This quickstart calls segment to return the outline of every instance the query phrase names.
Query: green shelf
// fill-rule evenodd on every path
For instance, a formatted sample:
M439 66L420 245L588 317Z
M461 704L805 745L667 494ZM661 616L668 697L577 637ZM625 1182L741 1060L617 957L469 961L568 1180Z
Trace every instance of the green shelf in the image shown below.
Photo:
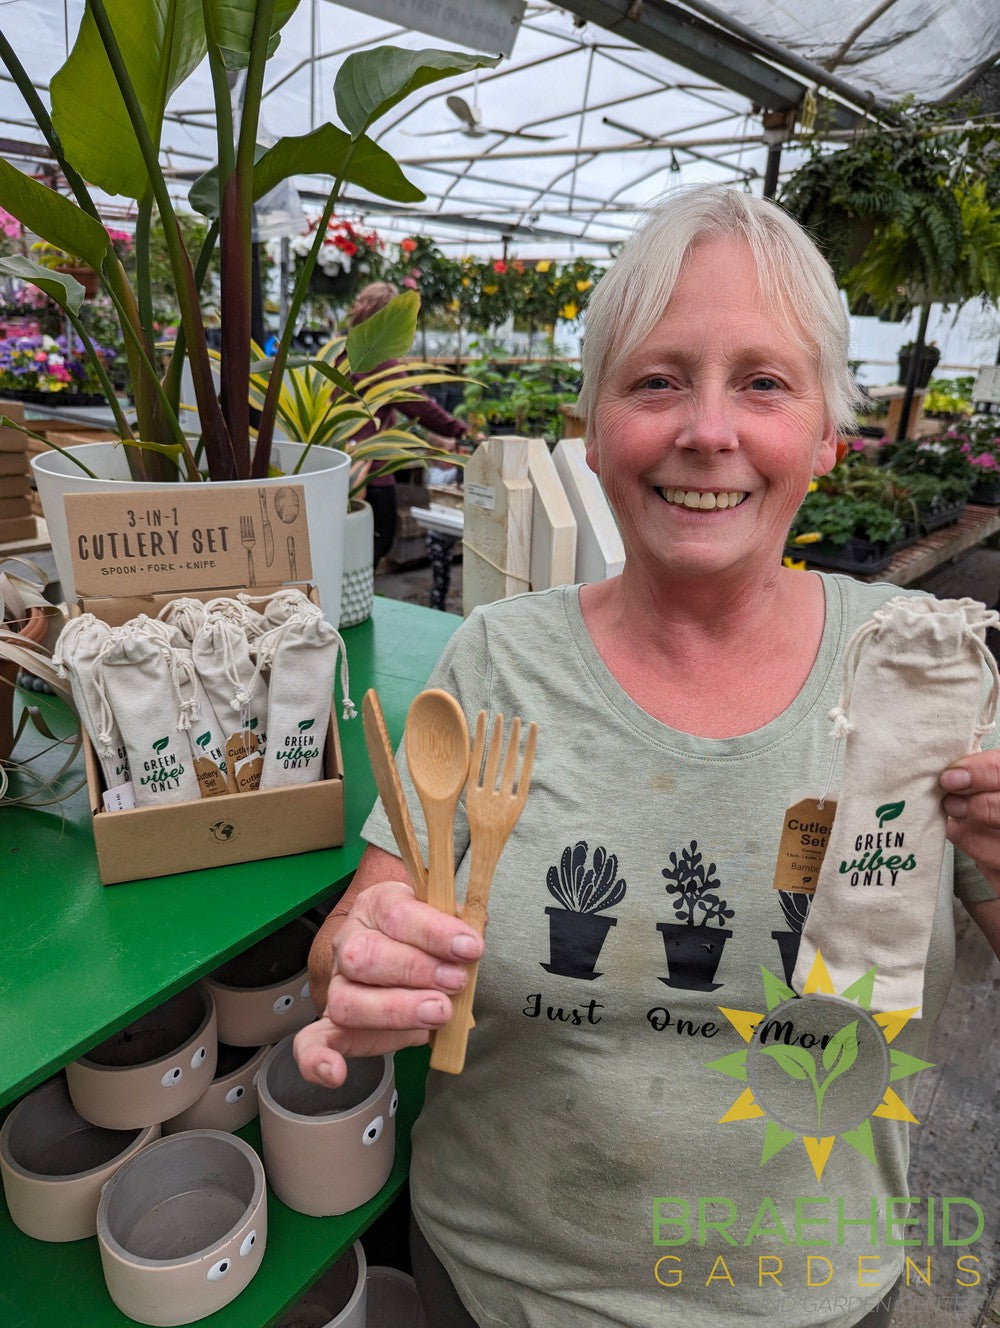
M362 853L359 831L376 795L359 718L340 724L345 773L345 844L342 848L112 886L100 884L85 789L49 809L0 807L0 997L5 1018L0 1023L0 1108L14 1102L89 1048L262 937L346 886ZM395 1170L385 1188L371 1203L342 1217L316 1220L291 1212L269 1193L269 1235L264 1264L249 1288L229 1307L203 1322L211 1328L265 1328L386 1208L405 1181L409 1163L408 1134L421 1102L426 1053L405 1052L396 1057L400 1093ZM0 1266L7 1270L0 1292L0 1323L4 1328L103 1327L132 1323L108 1300L95 1239L63 1245L32 1241L11 1225L5 1207L0 1214ZM345 632L355 705L371 686L378 691L392 741L401 739L406 713L460 619L394 600L376 599L371 620ZM58 703L34 696L29 699L50 709L58 723ZM255 1125L243 1133L254 1146L260 1144Z

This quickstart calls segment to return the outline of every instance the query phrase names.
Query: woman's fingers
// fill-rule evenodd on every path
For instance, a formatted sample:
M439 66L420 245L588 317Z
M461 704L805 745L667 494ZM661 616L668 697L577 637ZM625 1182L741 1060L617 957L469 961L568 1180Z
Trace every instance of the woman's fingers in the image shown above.
M374 1055L427 1043L429 1031L445 1024L452 1014L449 996L461 990L467 982L466 964L481 957L483 939L466 923L417 900L408 884L386 881L362 890L332 936L332 976L325 994L324 1015L297 1034L293 1049L302 1076L317 1084L338 1085L346 1079L348 1057Z
M972 858L994 889L1000 891L1000 751L985 751L971 754L952 764L940 775L940 783L945 792L942 805L948 817L947 835L953 844Z
M339 1029L397 1031L430 1030L446 1023L451 1013L451 1005L447 996L439 991L392 987L374 987L335 976L331 981L324 1015Z
M426 1031L412 1030L408 1033L397 1031L390 1033L369 1030L350 1032L337 1028L324 1015L297 1033L293 1044L295 1058L303 1078L320 1086L337 1087L345 1081L348 1073L347 1058L380 1055L408 1046L417 1046L426 1043L428 1036Z

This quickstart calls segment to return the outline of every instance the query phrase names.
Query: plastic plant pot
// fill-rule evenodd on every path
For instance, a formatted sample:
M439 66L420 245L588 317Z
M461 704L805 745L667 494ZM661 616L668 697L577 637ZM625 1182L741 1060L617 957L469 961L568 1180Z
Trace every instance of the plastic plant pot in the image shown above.
M262 1063L270 1047L234 1047L220 1042L215 1076L205 1093L185 1110L163 1123L163 1135L194 1129L210 1129L234 1132L249 1123L258 1114L257 1080Z
M125 1314L138 1322L163 1328L194 1322L225 1307L243 1291L259 1268L266 1243L266 1188L263 1167L254 1149L234 1135L215 1131L189 1131L156 1141L119 1169L105 1187L98 1208L97 1233L103 1272L113 1302Z
M130 1129L163 1121L186 1109L206 1091L215 1073L218 1041L215 1011L209 990L198 982L128 1025L66 1068L68 1090L75 1108L86 1121L112 1129Z
M300 916L214 970L205 981L215 1000L220 1040L232 1046L256 1046L272 1044L297 1031L315 1017L309 993L307 964L309 949L316 932L315 923Z
M11 1219L22 1232L37 1240L56 1242L73 1241L95 1235L97 1212L102 1187L122 1164L161 1135L158 1124L124 1131L104 1129L83 1119L72 1105L63 1076L56 1077L22 1100L11 1112L0 1131L0 1173Z
M269 1183L280 1200L294 1210L312 1216L328 1216L346 1213L371 1199L387 1181L394 1161L396 1097L393 1061L389 1055L348 1060L348 1079L337 1089L310 1084L300 1076L292 1051L292 1037L272 1048L263 1065L258 1083L261 1136Z
M361 1242L357 1242L290 1307L275 1324L273 1328L367 1328L367 1262Z

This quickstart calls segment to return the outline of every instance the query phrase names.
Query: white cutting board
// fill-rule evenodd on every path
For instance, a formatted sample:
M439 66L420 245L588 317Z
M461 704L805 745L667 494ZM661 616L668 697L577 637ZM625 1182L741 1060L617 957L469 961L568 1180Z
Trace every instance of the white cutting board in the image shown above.
M488 603L530 590L531 530L533 492L529 474L529 447L527 438L489 438L480 445L464 467L463 611L467 615L476 605Z
M533 489L530 572L532 590L539 590L554 586L573 583L575 579L577 532L576 520L555 466L549 446L543 438L529 439L529 476Z
M624 566L625 551L615 519L597 477L587 464L584 439L579 438L564 438L557 445L552 455L555 468L566 494L577 525L575 582L592 583L619 574Z

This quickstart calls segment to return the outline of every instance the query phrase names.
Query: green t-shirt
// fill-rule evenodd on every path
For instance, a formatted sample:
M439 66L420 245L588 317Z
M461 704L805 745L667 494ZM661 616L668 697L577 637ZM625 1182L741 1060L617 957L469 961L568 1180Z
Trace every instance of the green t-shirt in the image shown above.
M730 739L701 739L667 727L639 709L606 669L585 627L576 586L517 597L475 611L451 640L430 682L456 695L472 724L479 709L540 723L530 796L494 879L466 1067L460 1077L430 1073L426 1105L413 1134L412 1197L417 1220L477 1323L512 1328L743 1328L769 1320L786 1328L854 1325L899 1277L905 1253L924 1264L929 1250L886 1246L886 1199L907 1194L908 1124L881 1117L870 1119L875 1164L837 1135L819 1178L797 1133L762 1166L762 1152L782 1140L781 1110L731 1110L746 1090L747 1015L768 1012L762 969L791 980L804 897L780 895L772 885L784 812L797 792L821 793L832 761L829 712L837 702L848 637L898 588L824 576L827 606L822 646L808 680L784 713L757 731ZM954 880L949 845L925 974L923 1021L910 1020L890 1048L919 1058L948 991L954 958L953 891L968 899L993 897L968 859ZM458 897L468 876L468 830L460 807L455 830ZM370 842L395 852L389 825L377 806L362 832ZM866 1092L872 1075L861 1066L875 1045L870 1028L850 1072ZM426 856L422 817L400 753L404 785ZM801 1030L777 1020L771 1044L795 1045ZM913 1074L892 1084L905 1101L918 1079ZM896 1207L891 1216L924 1216L924 1207ZM934 1251L952 1269L962 1250ZM890 1234L912 1237L924 1228L895 1226Z

